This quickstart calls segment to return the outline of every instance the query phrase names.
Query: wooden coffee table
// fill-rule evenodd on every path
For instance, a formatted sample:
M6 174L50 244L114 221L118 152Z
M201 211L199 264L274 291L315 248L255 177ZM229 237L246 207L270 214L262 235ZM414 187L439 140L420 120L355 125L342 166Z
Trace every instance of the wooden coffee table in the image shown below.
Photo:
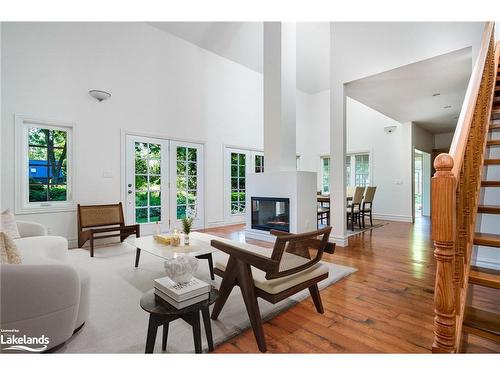
M201 312L208 344L208 351L210 352L214 350L209 311L209 306L214 303L218 295L218 291L212 286L209 299L197 303L182 309L177 309L159 297L154 294L154 288L145 293L141 299L140 304L141 308L150 314L146 342L145 353L153 353L155 344L158 327L163 326L162 349L165 352L167 343L169 324L170 322L180 318L192 326L194 343L195 349L195 353L202 353L201 335L200 312Z
M166 260L170 259L181 254L189 255L199 259L206 259L208 262L211 279L215 279L214 275L212 254L215 250L210 244L208 237L207 240L203 241L205 237L202 233L197 233L191 237L189 246L184 246L181 237L181 245L175 246L167 245L157 241L151 236L147 236L135 238L133 237L127 239L126 242L136 248L135 267L138 267L141 253L141 250L163 259Z

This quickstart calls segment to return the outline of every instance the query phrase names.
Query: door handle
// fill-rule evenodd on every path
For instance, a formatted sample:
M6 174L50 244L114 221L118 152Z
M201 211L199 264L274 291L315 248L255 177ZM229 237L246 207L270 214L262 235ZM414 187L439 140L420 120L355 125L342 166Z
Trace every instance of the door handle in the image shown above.
M132 194L132 190L128 190L128 194Z

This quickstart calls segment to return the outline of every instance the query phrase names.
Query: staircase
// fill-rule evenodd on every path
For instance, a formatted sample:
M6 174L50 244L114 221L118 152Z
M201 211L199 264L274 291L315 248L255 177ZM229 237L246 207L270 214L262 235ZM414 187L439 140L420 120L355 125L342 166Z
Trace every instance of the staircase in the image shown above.
M484 194L486 189L500 189L500 158L500 151L500 141L495 135L500 133L500 65L498 60L496 60L496 73L495 88L491 108L491 113L486 144L485 158L483 162L483 170L489 172L489 168L494 168L495 176L498 180L483 179L481 182L481 188ZM465 307L462 330L465 339L461 341L463 345L467 344L466 338L468 334L479 336L496 342L500 344L500 312L484 310L471 306L469 302ZM468 281L469 285L476 285L487 288L500 289L500 270L471 266ZM495 233L475 233L473 245L480 246L497 249L500 253L500 225ZM477 211L477 215L500 215L500 205L483 205L479 204ZM472 299L473 291L468 290L469 297L469 301ZM494 159L489 157L493 154L497 156ZM498 193L492 197L498 198L500 195Z
M440 154L434 161L436 172L432 180L432 206L431 210L432 234L435 247L434 253L436 261L434 340L432 350L436 353L457 353L464 349L469 335L475 335L500 343L500 313L487 308L475 306L473 296L476 288L500 289L500 271L477 266L474 257L477 246L500 251L500 225L493 230L497 233L478 233L475 227L481 227L480 217L498 215L500 223L500 172L496 174L496 178L488 178L489 171L495 168L500 171L500 44L494 45L494 23L488 22L485 27L478 57L473 70L449 154ZM487 192L489 197L495 197L492 204L482 203ZM492 188L499 192L497 196L490 194Z

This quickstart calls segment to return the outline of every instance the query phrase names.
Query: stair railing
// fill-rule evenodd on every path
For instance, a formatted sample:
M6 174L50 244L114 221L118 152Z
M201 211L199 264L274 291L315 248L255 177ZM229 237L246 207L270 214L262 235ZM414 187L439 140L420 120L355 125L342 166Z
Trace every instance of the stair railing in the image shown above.
M434 335L432 351L436 353L454 353L459 351L464 312L467 295L467 288L474 237L484 155L495 85L494 81L496 73L494 45L494 22L487 22L482 37L479 53L472 72L449 153L439 154L433 163L436 171L432 179L431 216L435 258L437 263L434 300L435 304Z

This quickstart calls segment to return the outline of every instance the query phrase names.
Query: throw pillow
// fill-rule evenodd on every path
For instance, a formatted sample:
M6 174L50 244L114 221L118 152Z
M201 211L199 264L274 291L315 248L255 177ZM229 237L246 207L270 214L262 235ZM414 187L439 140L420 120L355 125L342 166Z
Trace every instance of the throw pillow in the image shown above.
M1 213L1 224L0 226L2 231L8 234L12 239L16 239L20 238L20 236L16 222L15 218L10 209L8 209Z
M20 255L13 239L6 233L0 231L0 264L20 264L22 263Z

